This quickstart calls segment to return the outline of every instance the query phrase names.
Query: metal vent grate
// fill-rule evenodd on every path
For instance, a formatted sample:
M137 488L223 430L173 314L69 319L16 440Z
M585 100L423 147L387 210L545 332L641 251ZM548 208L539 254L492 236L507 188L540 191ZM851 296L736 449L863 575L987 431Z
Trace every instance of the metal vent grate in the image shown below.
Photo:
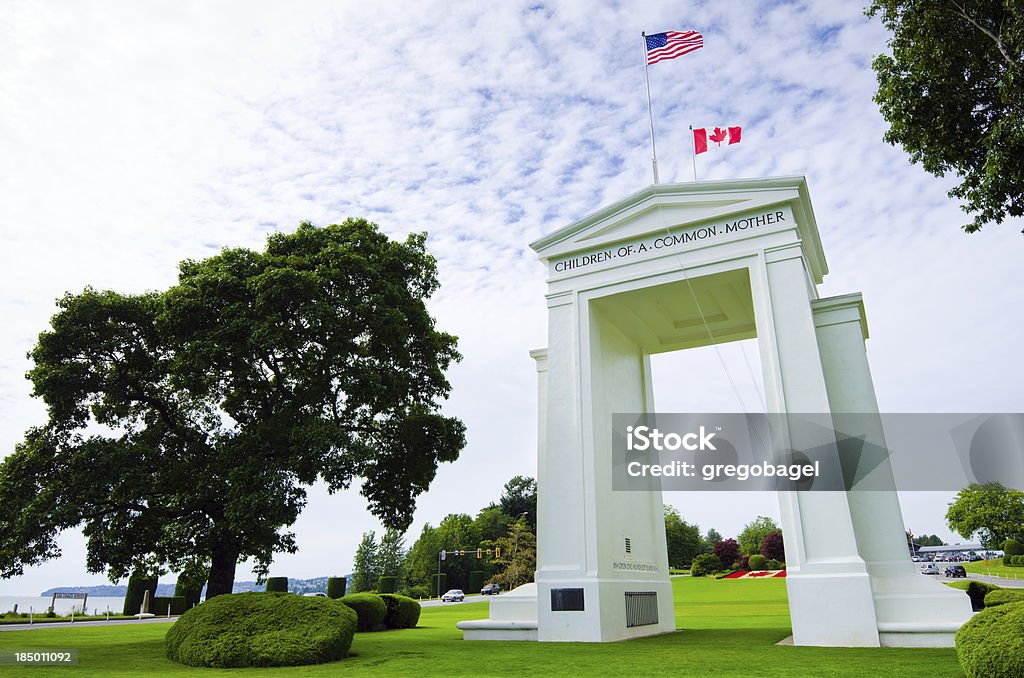
M625 553L627 554L631 554L631 539L627 537L625 539L624 537Z
M625 592L626 616L626 627L633 627L657 624L658 620L657 592Z

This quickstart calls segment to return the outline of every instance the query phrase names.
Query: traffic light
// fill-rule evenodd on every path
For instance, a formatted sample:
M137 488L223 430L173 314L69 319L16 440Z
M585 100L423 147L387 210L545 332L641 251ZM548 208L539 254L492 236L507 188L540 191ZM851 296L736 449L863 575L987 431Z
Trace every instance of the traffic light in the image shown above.
M496 558L500 558L501 552L500 547L496 547L495 550L495 556Z
M477 551L477 556L475 556L479 559L483 557L483 550L482 548L478 548Z

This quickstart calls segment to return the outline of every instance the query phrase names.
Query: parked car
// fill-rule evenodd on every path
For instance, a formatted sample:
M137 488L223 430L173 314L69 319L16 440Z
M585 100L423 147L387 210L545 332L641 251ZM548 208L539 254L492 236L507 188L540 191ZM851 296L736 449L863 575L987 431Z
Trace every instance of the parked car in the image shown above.
M927 563L921 567L921 573L928 575L939 575L940 573L939 568L936 564L932 563Z
M965 568L961 565L954 565L945 568L945 576L954 578L959 577L966 577L966 572Z
M303 594L303 596L308 597L327 597L325 592L308 592Z
M465 600L465 595L463 591L456 589L452 589L443 594L441 598L443 602L457 602Z
M484 586L481 590L481 595L496 595L500 593L501 589L499 585L494 583Z

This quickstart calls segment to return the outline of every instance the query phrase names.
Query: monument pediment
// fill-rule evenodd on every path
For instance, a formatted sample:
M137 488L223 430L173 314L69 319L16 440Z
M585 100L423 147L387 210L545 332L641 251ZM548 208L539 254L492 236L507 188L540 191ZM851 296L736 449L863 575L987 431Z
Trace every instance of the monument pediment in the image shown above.
M804 176L652 185L535 241L531 245L544 263L623 244L636 242L668 232L677 233L709 226L716 229L714 241L748 237L753 231L737 235L738 229L727 228L731 219L778 214L772 210L780 208L791 217L780 219L770 216L758 223L758 233L766 223L772 230L792 230L796 232L815 283L828 272Z

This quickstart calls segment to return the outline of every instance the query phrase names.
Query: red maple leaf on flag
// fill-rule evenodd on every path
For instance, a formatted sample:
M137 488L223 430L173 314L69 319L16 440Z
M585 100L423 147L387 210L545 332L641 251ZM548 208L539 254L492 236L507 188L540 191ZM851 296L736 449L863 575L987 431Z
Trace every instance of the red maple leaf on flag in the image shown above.
M718 127L716 127L713 133L708 137L710 141L720 144L721 142L726 140L728 134L726 130Z

